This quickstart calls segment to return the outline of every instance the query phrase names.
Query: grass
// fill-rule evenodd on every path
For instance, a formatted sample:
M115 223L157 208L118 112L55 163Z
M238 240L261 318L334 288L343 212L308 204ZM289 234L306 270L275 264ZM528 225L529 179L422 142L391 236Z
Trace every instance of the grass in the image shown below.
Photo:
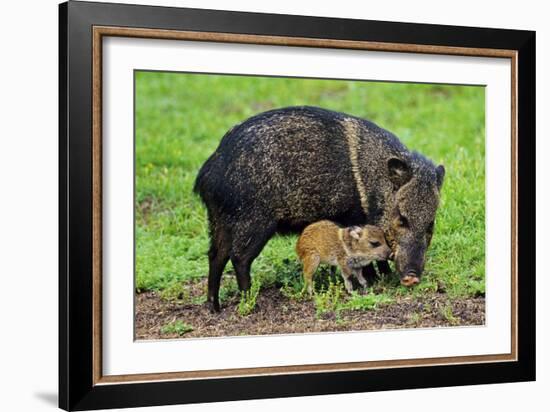
M327 313L334 313L338 314L341 308L342 304L342 299L345 292L341 285L336 282L330 281L328 287L317 292L313 295L317 316L319 317Z
M250 290L240 293L240 300L237 309L239 315L243 316L247 316L251 314L254 310L256 306L259 293L261 287L261 283L258 278L254 278L251 285Z
M205 209L192 189L198 169L217 146L222 136L234 125L259 112L289 105L315 105L367 118L398 135L406 145L445 165L447 171L432 245L428 252L425 273L419 286L411 289L403 288L393 277L383 278L367 296L338 296L336 307L347 306L360 310L375 310L378 303L390 303L401 295L417 296L443 290L452 298L479 296L485 294L485 169L484 88L478 87L252 77L143 72L136 72L136 133L135 152L136 193L135 202L136 234L136 291L157 290L168 298L181 296L186 299L185 284L205 277L208 271L207 252L209 244ZM274 237L253 264L252 275L258 291L269 286L280 287L285 297L301 299L302 280L294 249L296 237ZM328 273L316 277L318 310L322 312L327 307L334 309L334 291L327 287ZM225 277L221 292L222 301L239 295L233 279ZM241 298L242 313L249 313L256 295ZM336 282L334 287L341 288L341 282ZM225 272L233 270L229 263Z
M161 328L161 332L163 335L167 334L171 335L172 334L176 334L180 336L181 336L194 330L195 329L191 326L180 320L178 320L164 326Z
M441 316L446 319L447 322L452 325L455 325L459 323L459 321L454 315L450 306L446 306L439 310L441 311L440 312Z

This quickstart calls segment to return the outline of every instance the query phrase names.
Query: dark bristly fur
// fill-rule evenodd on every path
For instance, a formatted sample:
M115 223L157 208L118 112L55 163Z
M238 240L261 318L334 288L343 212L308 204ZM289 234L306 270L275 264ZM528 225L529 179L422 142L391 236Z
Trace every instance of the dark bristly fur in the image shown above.
M393 134L369 121L345 114L314 107L288 107L259 114L232 128L222 139L219 146L202 167L197 177L194 190L199 194L207 207L211 238L208 300L214 310L219 310L218 293L221 275L228 260L232 261L241 291L250 287L250 265L273 235L278 232L298 232L310 223L325 219L331 220L345 226L371 224L382 227L395 254L396 268L402 276L409 275L420 276L423 269L425 252L430 242L433 222L439 201L439 192L444 178L444 167L435 165L422 155L408 150Z

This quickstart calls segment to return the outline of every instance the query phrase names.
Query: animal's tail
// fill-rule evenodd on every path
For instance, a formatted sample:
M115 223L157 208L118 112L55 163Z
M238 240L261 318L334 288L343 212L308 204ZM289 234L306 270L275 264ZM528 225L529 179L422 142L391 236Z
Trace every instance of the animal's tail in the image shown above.
M208 191L208 178L213 168L214 158L216 156L216 152L210 156L200 169L198 173L194 183L193 192L197 194L204 200L204 196Z
M205 167L207 164L206 162L201 168L198 173L194 183L193 190L193 192L199 195L201 195L201 191L202 193L204 188L204 183L206 172Z

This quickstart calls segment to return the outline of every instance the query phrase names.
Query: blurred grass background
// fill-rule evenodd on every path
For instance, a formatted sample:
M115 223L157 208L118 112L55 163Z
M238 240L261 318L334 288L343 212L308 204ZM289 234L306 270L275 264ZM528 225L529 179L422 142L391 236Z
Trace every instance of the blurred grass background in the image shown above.
M485 96L483 87L259 77L149 72L138 71L135 78L136 220L136 291L178 289L182 282L206 277L208 270L207 252L209 244L205 208L192 190L195 177L201 165L215 149L223 135L234 125L259 112L291 105L311 105L348 113L371 120L396 134L409 149L418 151L446 167L446 176L432 245L428 253L425 273L420 285L412 290L401 287L396 279L382 279L375 292L388 301L400 295L411 295L445 291L451 297L467 297L485 295ZM251 274L266 283L295 283L294 290L300 287L301 274L294 250L295 236L273 238L255 261Z

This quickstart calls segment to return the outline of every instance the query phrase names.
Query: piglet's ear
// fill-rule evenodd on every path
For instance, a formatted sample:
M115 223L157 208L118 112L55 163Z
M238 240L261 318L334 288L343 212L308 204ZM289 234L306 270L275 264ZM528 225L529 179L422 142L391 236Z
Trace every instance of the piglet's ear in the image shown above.
M437 181L438 190L441 190L442 185L444 180L445 174L445 169L443 165L439 165L436 169Z
M402 186L410 180L412 176L411 173L410 168L407 163L400 159L396 158L390 158L387 163L389 176L390 180L393 184L395 191Z
M358 240L361 238L362 230L362 228L357 226L352 226L354 227L349 228L349 233L352 238Z

